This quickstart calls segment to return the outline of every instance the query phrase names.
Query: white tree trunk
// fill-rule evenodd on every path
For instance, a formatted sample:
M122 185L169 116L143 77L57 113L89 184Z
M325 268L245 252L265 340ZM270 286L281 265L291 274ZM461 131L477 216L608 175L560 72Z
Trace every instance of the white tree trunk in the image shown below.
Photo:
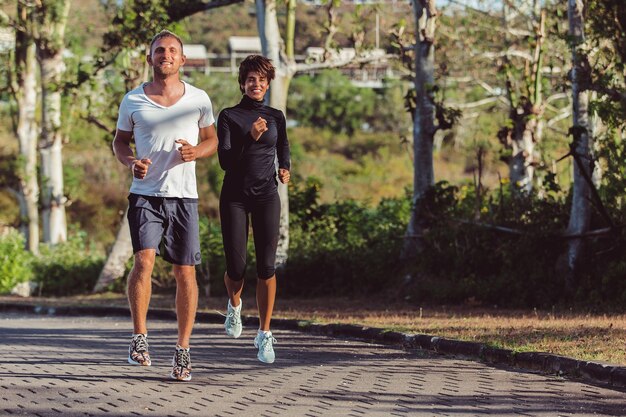
M540 126L536 117L529 118L523 115L513 121L520 125L514 125L511 139L512 155L509 165L509 177L514 190L519 191L530 192L533 188L535 157L535 143L539 141L535 134L540 132Z
M128 207L124 213L113 247L112 247L105 264L94 287L92 292L99 292L104 290L117 279L124 275L126 263L132 255L132 243L130 233L129 223L127 219Z
M514 83L511 74L506 69L506 87L510 105L509 116L512 127L503 145L511 149L512 154L509 160L509 177L512 188L515 192L522 191L527 193L533 190L535 163L538 158L535 144L540 141L542 134L544 109L542 103L541 65L543 52L545 13L542 12L541 3L534 0L523 0L514 4L503 2L504 49L509 51L512 47L509 37L510 22L521 13L527 14L531 25L531 29L536 31L534 48L530 74L525 74L524 84L533 85L523 94L527 96L525 100L519 98L515 99Z
M295 63L282 59L281 52L281 47L283 43L279 30L275 0L256 0L257 24L262 45L263 55L272 60L276 70L276 76L271 84L269 98L269 105L282 111L286 117L287 97L289 85L295 73ZM284 265L288 258L289 236L289 208L288 187L279 182L278 191L281 203L281 212L279 232L279 240L276 257L276 266Z
M416 31L415 66L415 78L414 83L416 95L416 106L413 123L414 175L413 207L410 220L407 229L402 255L404 259L414 258L419 252L421 244L421 235L423 231L423 214L420 209L421 201L425 194L434 184L433 151L433 140L436 129L434 123L435 110L433 105L432 88L434 84L434 40L436 25L437 11L433 0L413 0L413 9Z
M19 151L22 164L19 171L20 192L20 212L22 219L26 219L26 224L23 231L26 238L28 250L34 253L38 253L39 235L39 213L38 209L39 189L37 174L37 152L38 132L36 119L37 97L37 78L36 49L32 35L29 31L31 23L22 18L19 24L27 30L16 33L16 40L15 61L16 75L13 88L18 109L16 134L19 142ZM18 10L18 17L23 18L23 10Z
M582 91L578 78L581 72L581 62L577 48L584 40L584 30L583 11L584 5L582 0L568 0L569 33L572 51L572 69L571 73L573 106L573 122L575 146L574 150L583 162L582 167L575 163L572 190L572 203L567 233L578 234L588 231L591 213L590 194L590 186L583 176L583 169L590 178L591 176L591 167L589 163L591 159L590 148L588 105L588 92ZM568 244L567 265L568 271L567 284L572 291L575 284L575 276L583 249L583 239L571 239Z
M133 250L128 219L127 217L128 207L127 207L121 219L117 235L114 243L108 255L102 270L94 287L91 292L99 292L104 290L115 280L124 276L126 262L133 256ZM142 77L129 76L125 80L128 92L137 87L143 82L147 82L150 76L150 71L144 70ZM130 70L126 74L134 74L134 71ZM147 66L143 65L143 69Z
M69 0L65 0L60 6L58 15L46 15L48 5L41 6L38 31L37 50L41 73L42 95L42 126L40 152L41 153L43 237L44 241L53 244L65 241L67 237L67 229L65 207L67 200L64 194L62 149L63 145L61 126L61 93L62 75L65 69L63 58L65 29L70 6Z

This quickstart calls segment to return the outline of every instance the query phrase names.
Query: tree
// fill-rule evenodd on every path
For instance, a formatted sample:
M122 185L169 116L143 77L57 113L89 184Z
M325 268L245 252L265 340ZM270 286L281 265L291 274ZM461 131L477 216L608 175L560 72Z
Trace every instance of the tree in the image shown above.
M100 60L101 64L96 67L96 72L115 61L118 56L122 56L121 69L127 91L136 87L141 81L146 80L149 76L145 62L145 57L149 40L159 29L166 27L172 27L177 21L198 12L237 3L244 0L185 1L179 0L173 0L166 2L156 2L149 0L135 0L127 2L117 9L110 29L105 35L105 43ZM105 289L118 278L124 275L126 262L132 257L132 245L126 211L122 216L120 226L113 245L108 255L103 268L92 291L99 292ZM109 132L115 132L114 128L102 122L96 115L89 113L83 117Z
M334 10L341 2L337 0L328 0L324 3L327 8L329 20L326 26L327 37L325 43L326 47L325 60L319 63L303 64L297 64L295 60L294 46L295 38L295 20L296 0L286 0L287 14L286 29L284 39L280 33L277 15L277 0L256 0L257 24L261 41L263 53L266 57L272 60L276 68L276 76L271 86L269 98L269 105L281 110L286 115L288 89L291 81L297 73L328 68L337 68L356 63L364 63L388 59L392 57L387 55L379 56L373 56L365 54L357 54L353 57L341 59L331 59L331 55L328 49L332 47L332 37L337 33ZM289 222L288 187L280 182L278 189L281 202L281 214L276 262L277 266L285 264L288 258L289 236ZM360 38L353 34L353 40Z
M418 254L421 244L421 237L424 227L424 218L421 203L426 194L434 185L433 150L434 136L438 127L435 125L434 76L435 52L435 36L438 13L434 0L413 0L413 16L416 30L413 59L414 81L413 102L411 108L413 116L413 137L414 171L412 209L410 220L407 228L404 245L401 257L405 259L413 258Z
M63 162L62 157L63 137L61 129L61 98L63 85L62 78L65 68L63 58L65 29L70 8L70 0L49 0L38 3L34 13L35 23L35 41L41 77L41 85L42 101L41 105L42 123L40 146L42 182L42 201L43 241L54 244L67 240L67 227L65 209L67 199L64 194L63 183Z
M569 38L572 56L572 68L570 74L572 89L573 111L573 125L570 131L573 137L571 151L575 159L572 192L572 202L568 227L568 234L581 234L587 232L589 228L591 213L591 186L587 179L591 177L591 140L589 132L588 101L588 94L581 83L585 73L583 65L584 60L579 49L585 40L584 21L584 0L568 0ZM583 239L570 239L568 243L566 284L569 290L573 290L575 277L583 252Z
M26 223L25 233L27 249L33 253L38 253L39 237L39 213L38 209L39 189L37 174L37 151L38 129L36 118L37 96L38 87L36 53L33 31L33 17L34 9L32 5L19 1L17 5L17 13L16 20L12 25L16 32L16 42L13 56L14 64L9 87L17 106L15 131L19 144L20 165L17 175L19 179L19 190L16 194L20 203L20 212L22 221Z
M510 183L514 191L530 192L533 187L534 172L537 161L535 146L541 139L544 124L543 115L544 114L542 68L545 38L545 19L546 15L539 2L524 0L515 5L511 2L503 2L503 13L505 48L502 68L505 78L507 97L509 104L509 125L502 128L497 134L501 143L510 151L510 155L505 158L508 162ZM530 26L521 31L516 31L523 34L522 42L528 43L527 37L532 39L531 52L518 51L522 60L526 61L526 65L512 62L513 44L510 38L514 32L511 27L516 17L521 18L524 24ZM516 80L516 73L521 75L521 80Z

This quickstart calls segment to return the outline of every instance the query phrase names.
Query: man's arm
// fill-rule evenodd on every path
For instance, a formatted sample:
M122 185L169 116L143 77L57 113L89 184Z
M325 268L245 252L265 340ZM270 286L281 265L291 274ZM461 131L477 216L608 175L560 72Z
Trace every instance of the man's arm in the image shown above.
M194 161L194 160L208 157L216 153L218 141L214 124L207 127L200 128L199 138L200 136L200 142L197 146L190 145L185 139L178 139L176 142L182 145L179 149L182 159L186 162Z
M117 129L112 145L114 153L117 158L121 163L130 168L136 159L133 151L130 146L132 138L132 132Z
M147 173L148 167L152 162L148 159L137 160L130 145L132 138L132 132L117 129L116 132L112 147L117 159L131 170L134 177L141 179L144 178Z

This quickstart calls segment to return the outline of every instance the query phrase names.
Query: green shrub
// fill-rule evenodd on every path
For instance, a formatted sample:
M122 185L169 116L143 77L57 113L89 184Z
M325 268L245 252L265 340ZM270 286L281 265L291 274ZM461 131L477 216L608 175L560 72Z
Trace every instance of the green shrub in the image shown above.
M61 296L87 293L92 289L104 264L104 258L99 254L95 254L87 244L85 233L77 233L69 238L67 242L61 243L53 246L41 245L40 250L40 256L33 261L33 268L35 279L39 285L41 295Z
M4 294L9 293L14 286L19 283L29 281L33 275L31 267L32 259L32 254L25 249L25 240L22 234L11 228L8 233L0 236L0 293Z
M281 291L294 295L361 294L370 294L378 292L389 285L398 275L396 266L402 242L402 238L409 213L408 199L384 199L376 208L370 208L366 204L350 200L329 204L319 204L320 181L310 178L303 186L293 186L290 192L290 255L285 272L287 276L281 282Z

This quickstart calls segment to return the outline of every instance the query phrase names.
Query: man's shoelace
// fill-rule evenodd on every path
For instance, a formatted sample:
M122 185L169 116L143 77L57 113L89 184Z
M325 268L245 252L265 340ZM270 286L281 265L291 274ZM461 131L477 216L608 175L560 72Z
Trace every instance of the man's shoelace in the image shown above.
M133 345L133 350L137 352L144 352L148 351L148 344L146 338L142 336L138 336L133 339L134 347Z
M176 351L175 358L176 365L182 368L188 368L190 364L191 360L190 359L190 354L188 350L177 349Z

